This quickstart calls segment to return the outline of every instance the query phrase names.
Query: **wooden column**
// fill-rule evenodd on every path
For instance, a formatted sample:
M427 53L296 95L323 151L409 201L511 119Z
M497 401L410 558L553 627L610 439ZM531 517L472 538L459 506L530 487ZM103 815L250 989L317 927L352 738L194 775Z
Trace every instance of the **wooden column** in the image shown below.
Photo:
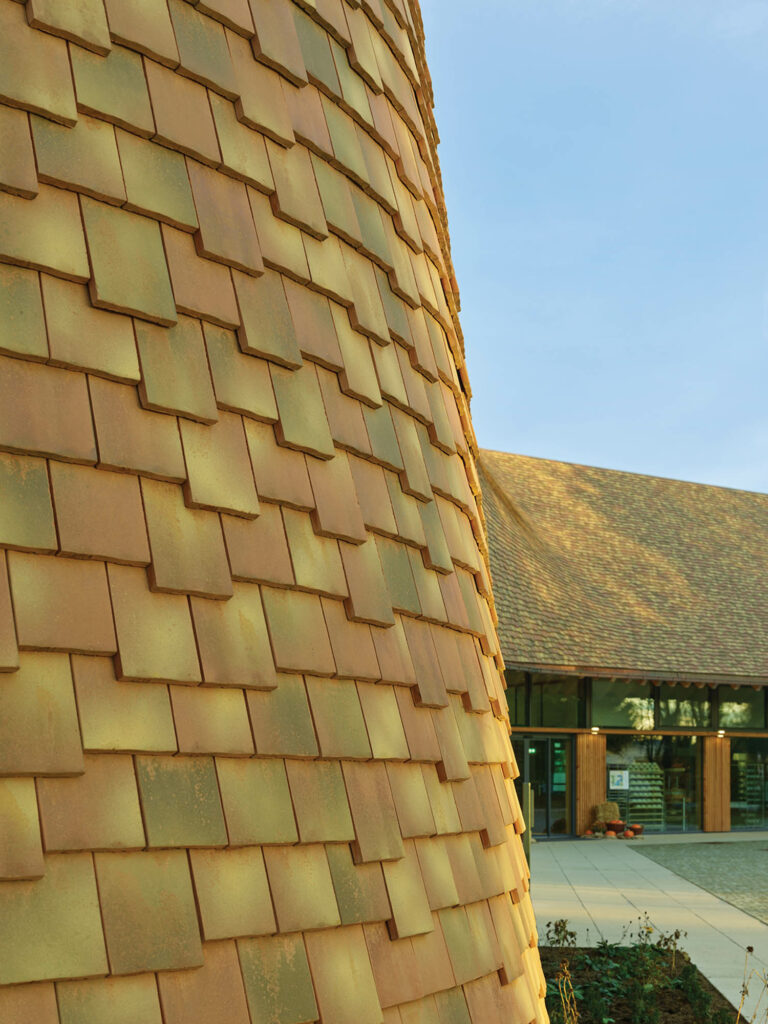
M579 733L575 738L575 763L576 789L575 830L576 834L582 834L594 822L596 805L605 801L606 797L606 738L604 734Z
M702 771L702 832L721 832L730 831L731 824L730 807L730 741L729 737L706 736L703 740Z

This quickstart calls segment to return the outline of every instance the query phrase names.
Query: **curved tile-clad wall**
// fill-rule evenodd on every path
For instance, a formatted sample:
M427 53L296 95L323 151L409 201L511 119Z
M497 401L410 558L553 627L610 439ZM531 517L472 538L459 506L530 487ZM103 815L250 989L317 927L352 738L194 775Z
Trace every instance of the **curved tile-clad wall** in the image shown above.
M528 1023L546 1020L501 677L460 334L419 10L414 0L0 0L0 813L0 1020L7 1024L297 1024Z

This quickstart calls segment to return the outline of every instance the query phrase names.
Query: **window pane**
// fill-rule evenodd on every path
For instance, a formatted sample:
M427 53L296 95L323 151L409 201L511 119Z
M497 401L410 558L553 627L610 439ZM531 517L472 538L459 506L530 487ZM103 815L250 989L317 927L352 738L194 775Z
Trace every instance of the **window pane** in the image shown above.
M512 670L505 670L505 678L507 686L506 695L510 718L510 724L514 726L525 726L529 724L526 719L526 673Z
M646 831L688 831L699 829L700 799L700 738L693 736L615 736L607 736L608 800L619 804L620 817L630 824L636 823L644 825Z
M740 687L736 689L722 685L719 689L720 706L719 717L719 727L735 729L740 728L761 730L765 728L764 694L763 689L755 690L750 687Z
M566 727L577 727L579 723L579 681L575 678L541 675L534 675L532 679L531 698L531 726Z
M710 694L708 688L684 687L680 685L672 686L664 683L660 689L660 721L662 726L705 729L710 727L711 715Z
M733 738L731 742L731 825L732 829L747 828L765 829L768 824L768 743L765 738Z
M654 695L651 685L634 682L626 682L622 680L611 681L595 679L592 684L592 724L605 727L624 727L638 729L650 729L654 727Z

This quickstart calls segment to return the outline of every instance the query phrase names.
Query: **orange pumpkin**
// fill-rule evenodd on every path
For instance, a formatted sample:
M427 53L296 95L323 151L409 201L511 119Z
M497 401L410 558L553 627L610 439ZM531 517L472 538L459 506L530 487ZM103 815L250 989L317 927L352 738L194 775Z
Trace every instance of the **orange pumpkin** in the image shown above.
M605 833L605 837L608 838L616 838L616 832L612 830L607 830Z
M634 832L630 829L627 829L623 834L624 838L629 839L633 839L635 836Z

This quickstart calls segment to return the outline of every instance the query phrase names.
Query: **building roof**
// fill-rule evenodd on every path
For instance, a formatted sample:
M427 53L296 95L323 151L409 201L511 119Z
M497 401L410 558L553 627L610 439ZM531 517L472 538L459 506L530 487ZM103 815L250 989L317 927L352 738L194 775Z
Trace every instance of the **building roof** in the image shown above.
M503 654L508 666L538 667L583 673L706 681L768 682L768 495L485 450L480 456L480 476L489 537L491 567Z

